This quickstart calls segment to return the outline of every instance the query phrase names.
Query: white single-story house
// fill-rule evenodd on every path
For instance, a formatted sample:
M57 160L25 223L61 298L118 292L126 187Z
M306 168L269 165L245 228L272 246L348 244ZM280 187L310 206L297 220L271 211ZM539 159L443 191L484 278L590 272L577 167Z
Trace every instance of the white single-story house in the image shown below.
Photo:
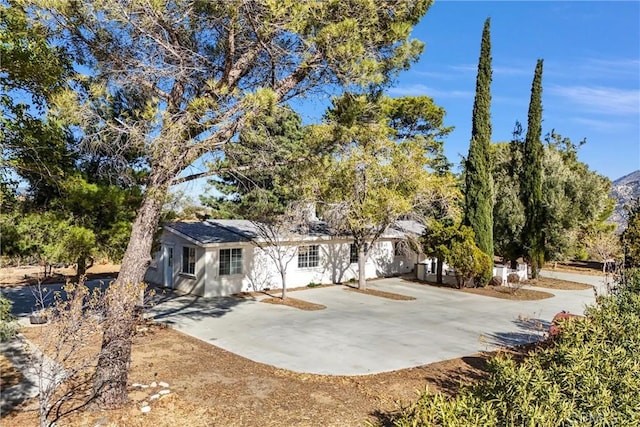
M358 277L357 250L351 238L331 233L323 222L317 220L303 233L288 233L286 237L281 239L280 249L267 245L252 222L244 220L207 220L202 222L176 222L165 225L160 238L160 247L146 275L146 281L159 285L206 297L230 295L236 293L281 288L282 280L276 264L266 251L281 250L284 255L282 259L288 262L286 268L286 287L306 286L312 283L342 283ZM404 274L414 271L416 263L427 261L424 256L411 251L405 242L408 235L418 236L423 232L423 226L414 221L398 221L381 236L370 251L365 268L366 279Z

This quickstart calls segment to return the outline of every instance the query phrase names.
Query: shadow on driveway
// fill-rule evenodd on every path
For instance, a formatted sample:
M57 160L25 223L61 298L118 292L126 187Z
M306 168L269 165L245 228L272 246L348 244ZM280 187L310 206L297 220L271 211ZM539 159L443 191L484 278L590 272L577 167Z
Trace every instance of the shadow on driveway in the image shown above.
M534 318L528 319L517 319L512 322L518 327L518 331L504 332L497 332L483 335L485 341L489 344L500 347L510 347L538 342L545 338L552 322L546 320Z
M63 297L65 296L63 289L64 284L47 284L45 285L27 285L18 287L6 288L2 289L2 295L7 298L13 303L11 313L17 317L25 317L42 308L51 306L54 301L54 296L56 292L60 292ZM103 291L108 287L110 282L99 280L95 280L86 283L86 285L91 291L97 287ZM41 298L44 303L44 307L40 307L39 301Z
M173 324L185 319L192 320L198 320L214 318L219 318L232 311L237 306L244 303L257 300L252 297L237 297L233 296L217 297L203 297L187 294L181 294L169 289L155 288L156 294L150 302L152 307L148 311L150 317L157 321L161 321L168 324Z

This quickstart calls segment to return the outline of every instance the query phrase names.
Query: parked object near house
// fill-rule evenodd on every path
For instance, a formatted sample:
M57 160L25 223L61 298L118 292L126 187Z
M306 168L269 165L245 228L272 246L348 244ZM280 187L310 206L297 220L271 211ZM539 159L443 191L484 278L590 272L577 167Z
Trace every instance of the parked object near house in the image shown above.
M148 282L205 297L230 295L236 293L282 288L280 275L271 258L263 251L276 249L264 245L253 222L245 220L208 220L201 222L178 222L165 225L160 240L160 247L145 277ZM305 286L310 283L342 283L358 277L357 251L351 238L333 234L321 220L309 225L304 233L289 233L282 246L291 253L291 260L287 266L287 287ZM365 267L365 275L367 279L411 273L421 256L412 252L404 242L408 234L418 234L410 230L422 227L417 223L409 228L407 220L389 229L373 245ZM255 242L262 243L263 248L258 247Z
M555 315L552 320L551 325L549 329L549 337L553 337L559 334L561 326L563 321L567 321L568 319L577 318L584 318L585 316L574 314L568 312L563 310Z

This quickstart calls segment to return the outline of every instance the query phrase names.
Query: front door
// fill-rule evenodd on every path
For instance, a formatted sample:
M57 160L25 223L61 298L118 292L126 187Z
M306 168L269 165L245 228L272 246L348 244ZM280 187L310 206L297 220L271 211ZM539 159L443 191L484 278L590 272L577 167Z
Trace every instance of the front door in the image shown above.
M173 261L174 257L173 250L174 248L170 246L164 246L163 252L164 266L164 283L163 283L165 287L173 288Z

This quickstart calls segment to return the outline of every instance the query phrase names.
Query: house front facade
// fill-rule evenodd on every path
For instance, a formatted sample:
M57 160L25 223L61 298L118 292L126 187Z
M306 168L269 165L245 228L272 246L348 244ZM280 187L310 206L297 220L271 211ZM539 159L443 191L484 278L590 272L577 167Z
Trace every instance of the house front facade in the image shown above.
M351 238L334 235L321 229L306 233L292 234L280 239L278 245L269 244L261 239L259 233L252 222L240 220L209 220L201 222L179 222L166 225L160 238L160 247L146 276L148 282L200 296L223 296L237 293L282 288L282 279L277 263L279 259L286 274L286 285L290 288L318 284L347 282L358 277L358 252ZM370 249L364 272L367 279L411 273L417 263L423 261L421 257L409 249L405 243L407 234L413 232L402 227L391 227Z

